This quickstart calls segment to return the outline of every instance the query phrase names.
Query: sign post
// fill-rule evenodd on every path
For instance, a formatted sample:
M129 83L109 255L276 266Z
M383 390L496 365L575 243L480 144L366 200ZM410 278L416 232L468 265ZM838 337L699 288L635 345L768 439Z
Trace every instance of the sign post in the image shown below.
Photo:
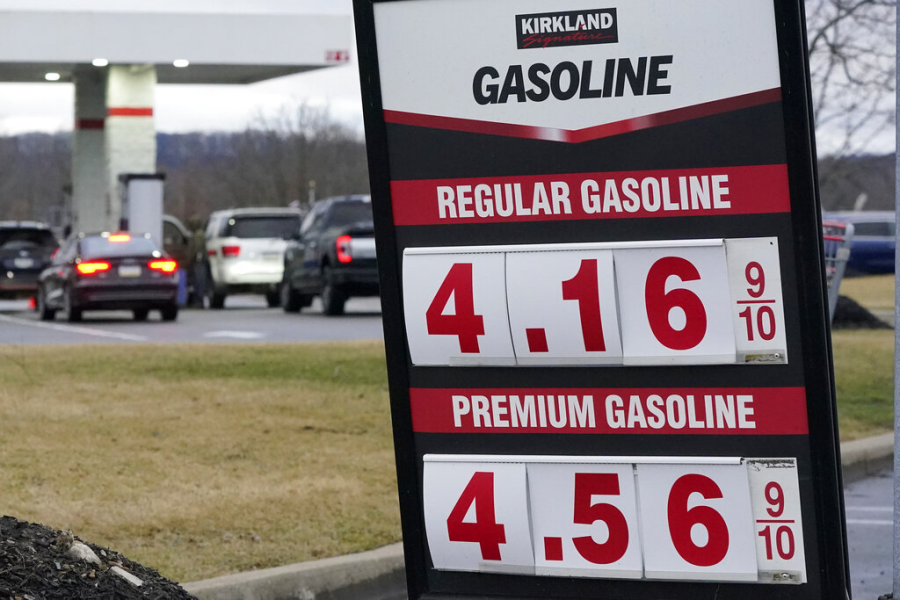
M377 242L409 598L756 598L848 599L849 594L838 441L809 95L802 2L769 0L594 3L583 0L354 0Z

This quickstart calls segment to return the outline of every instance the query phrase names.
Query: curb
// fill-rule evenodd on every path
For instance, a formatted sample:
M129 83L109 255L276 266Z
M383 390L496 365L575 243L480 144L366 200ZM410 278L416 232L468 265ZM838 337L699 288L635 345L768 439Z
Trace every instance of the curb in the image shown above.
M371 551L274 568L226 576L182 585L187 591L201 600L353 600L360 598L371 600L382 600L405 597L405 571L402 542ZM891 466L894 452L894 433L841 443L842 468L845 484L864 478Z
M845 484L853 482L891 467L893 463L894 445L894 433L888 433L872 437L841 443L841 461Z
M184 589L201 600L314 600L321 599L336 600L396 598L405 591L405 573L402 544L397 543L371 551L273 568L230 575L191 583L183 584Z

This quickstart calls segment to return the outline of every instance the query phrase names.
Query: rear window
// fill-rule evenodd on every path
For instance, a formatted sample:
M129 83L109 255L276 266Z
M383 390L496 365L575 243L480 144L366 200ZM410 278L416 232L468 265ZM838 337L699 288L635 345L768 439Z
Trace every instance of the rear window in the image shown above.
M37 229L4 229L0 231L0 249L11 250L29 249L39 247L44 247L53 248L57 246L56 239L50 231Z
M152 239L141 237L133 237L129 241L111 242L105 237L87 237L81 240L81 253L84 258L98 258L149 255L160 249Z
M863 236L877 236L881 237L894 235L894 224L889 222L859 222L854 224L854 235Z
M329 219L329 224L347 224L359 222L371 222L373 219L371 203L365 202L340 202L333 205L330 212Z
M286 215L280 216L268 215L266 216L236 216L231 218L224 224L222 237L252 238L274 238L289 239L293 233L300 228L300 215Z

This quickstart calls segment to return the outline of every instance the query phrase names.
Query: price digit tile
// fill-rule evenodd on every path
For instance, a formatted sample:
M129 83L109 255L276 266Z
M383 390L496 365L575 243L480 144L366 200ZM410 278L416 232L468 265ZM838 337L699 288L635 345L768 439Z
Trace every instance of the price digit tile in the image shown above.
M732 301L732 316L735 335L738 362L787 363L787 356L781 280L777 238L763 238L731 239L725 241L727 258L729 285Z
M528 464L528 485L530 497L537 575L592 577L640 578L643 574L640 537L638 533L634 472L632 464L585 465L581 464Z
M735 362L735 344L730 305L724 243L720 241L703 245L620 249L614 251L616 278L619 297L624 357L624 365L704 364L727 364Z
M646 577L652 579L675 579L745 581L757 581L757 557L746 467L742 465L705 465L637 464L637 473L644 559Z
M529 524L526 482L526 465L520 464L431 462L426 459L424 467L424 516L429 549L435 569L534 574L534 561Z
M416 365L515 365L515 360L507 316L504 253L405 254L403 262L403 287L405 322L412 363Z
M518 364L528 365L581 364L622 364L622 353L617 312L612 250L561 251L508 252L506 256L507 292L510 325Z
M802 522L796 460L788 457L787 459L746 459L755 532L757 561L759 565L759 581L771 583L806 583L806 570Z

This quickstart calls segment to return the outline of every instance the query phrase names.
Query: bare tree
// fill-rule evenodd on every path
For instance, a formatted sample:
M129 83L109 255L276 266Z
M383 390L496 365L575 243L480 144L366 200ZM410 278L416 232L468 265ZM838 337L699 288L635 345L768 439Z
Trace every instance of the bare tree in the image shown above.
M895 33L896 0L806 0L808 38L815 121L820 153L827 155L845 155L865 151L872 141L894 123Z

